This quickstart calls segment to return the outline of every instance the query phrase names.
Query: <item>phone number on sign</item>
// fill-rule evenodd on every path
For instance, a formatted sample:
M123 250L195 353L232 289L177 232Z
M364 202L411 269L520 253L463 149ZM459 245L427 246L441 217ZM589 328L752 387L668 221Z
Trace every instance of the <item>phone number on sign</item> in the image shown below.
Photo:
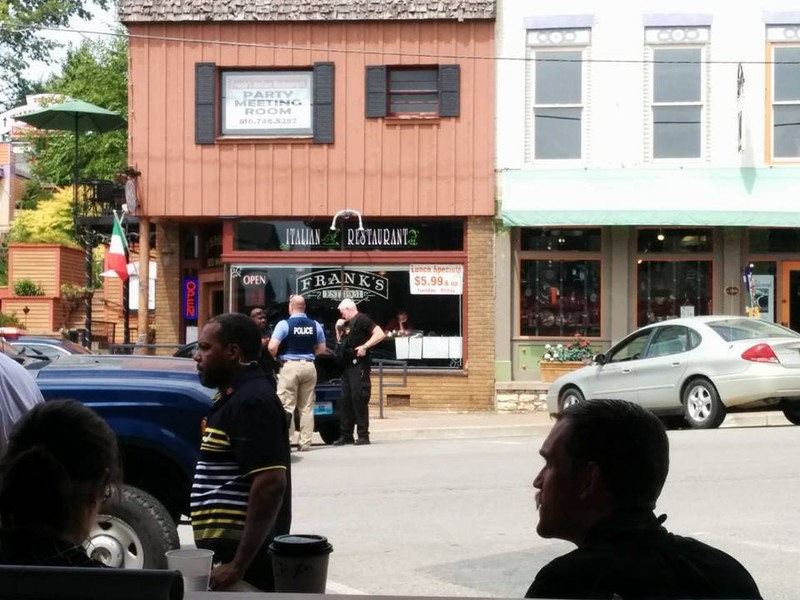
M296 118L241 118L239 121L239 125L292 125L296 124L297 120Z

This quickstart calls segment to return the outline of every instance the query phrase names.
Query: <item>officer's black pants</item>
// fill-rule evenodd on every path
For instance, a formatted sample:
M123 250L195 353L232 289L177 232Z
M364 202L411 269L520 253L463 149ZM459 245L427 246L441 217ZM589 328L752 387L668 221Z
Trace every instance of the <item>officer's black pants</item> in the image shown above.
M359 360L356 364L346 366L342 374L342 400L340 410L341 438L352 439L355 426L359 438L369 439L369 412L368 405L371 393L370 366L368 362Z

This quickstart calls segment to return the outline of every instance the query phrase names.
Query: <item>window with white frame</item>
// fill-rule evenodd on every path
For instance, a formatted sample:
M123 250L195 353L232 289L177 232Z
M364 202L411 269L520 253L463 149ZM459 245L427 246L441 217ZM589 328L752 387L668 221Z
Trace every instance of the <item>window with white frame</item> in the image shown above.
M591 33L589 29L551 29L528 31L529 66L528 161L553 160L577 160L585 158L585 134L587 125L586 98L587 57Z
M708 121L708 77L707 70L709 31L708 27L673 27L669 28L649 28L645 30L646 58L648 69L646 98L649 105L647 113L646 138L649 142L648 154L651 159L673 159L704 158L707 138L706 125Z
M771 123L772 145L771 152L772 158L777 160L786 159L797 160L800 155L800 47L799 43L800 25L768 27L768 39L772 44L772 83L770 91L771 99Z

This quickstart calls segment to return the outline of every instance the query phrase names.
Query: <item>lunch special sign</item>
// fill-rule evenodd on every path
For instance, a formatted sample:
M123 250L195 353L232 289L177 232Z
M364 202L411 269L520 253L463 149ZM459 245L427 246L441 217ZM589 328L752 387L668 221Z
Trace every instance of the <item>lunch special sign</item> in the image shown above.
M261 136L306 135L313 135L312 117L313 75L311 71L231 71L222 73L223 135L257 135Z

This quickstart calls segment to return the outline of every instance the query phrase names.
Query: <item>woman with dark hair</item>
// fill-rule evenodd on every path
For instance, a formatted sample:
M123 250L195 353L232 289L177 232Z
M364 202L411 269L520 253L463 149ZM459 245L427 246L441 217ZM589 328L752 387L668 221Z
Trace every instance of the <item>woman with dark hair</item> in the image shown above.
M0 463L0 564L99 567L104 565L88 556L82 545L89 535L101 506L120 482L121 474L116 436L103 419L81 403L67 400L47 402L36 406L21 418L12 431L7 452Z

